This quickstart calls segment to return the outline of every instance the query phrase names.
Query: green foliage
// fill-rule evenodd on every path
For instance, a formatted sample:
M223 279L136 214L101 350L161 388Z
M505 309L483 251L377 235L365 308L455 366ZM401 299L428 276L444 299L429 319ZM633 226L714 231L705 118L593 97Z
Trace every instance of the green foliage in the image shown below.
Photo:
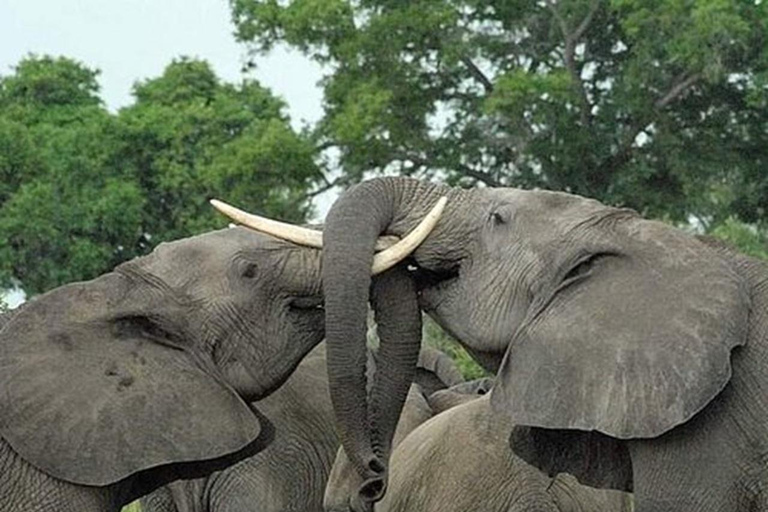
M98 71L90 69L71 59L64 57L55 58L48 56L39 57L31 56L17 64L14 75L4 77L0 82L0 107L9 108L30 107L35 109L62 106L94 106L102 103L98 97L99 87L97 80Z
M725 222L714 229L711 234L729 243L748 255L768 260L768 231L761 229L756 226L739 222L733 218L729 218Z
M255 82L247 80L237 87L219 82L207 63L183 59L170 64L161 77L137 84L134 89L137 102L120 112L121 138L120 159L145 189L149 211L145 217L145 229L153 235L152 242L182 237L222 225L222 219L206 204L209 197L223 197L234 204L272 216L292 221L303 221L309 213L306 192L321 175L314 161L315 151L312 141L292 131L283 112L284 104Z
M13 74L0 78L0 227L0 288L19 283L31 295L71 281L90 279L125 260L149 252L157 243L224 226L227 222L206 203L210 197L220 197L254 211L293 221L303 221L310 212L307 192L320 177L314 143L307 135L297 134L290 128L282 102L253 80L236 85L221 83L206 62L188 59L174 60L160 77L135 84L136 102L116 115L107 112L98 96L97 72L69 59L31 56L19 63Z
M751 224L766 218L768 207L768 146L765 142L768 125L768 11L767 2L720 0L564 0L555 2L463 0L401 2L389 0L229 0L237 37L258 53L278 43L289 44L324 65L325 114L315 131L322 144L338 148L344 180L354 183L367 172L391 172L428 177L437 175L457 184L502 184L569 191L638 210L644 214L686 223L692 215L711 227L734 215Z
M141 512L141 508L140 503L137 501L130 504L123 508L121 512Z
M488 372L478 365L458 342L443 330L429 317L424 314L423 339L423 343L427 345L438 349L450 356L456 364L466 380L471 380L488 376Z

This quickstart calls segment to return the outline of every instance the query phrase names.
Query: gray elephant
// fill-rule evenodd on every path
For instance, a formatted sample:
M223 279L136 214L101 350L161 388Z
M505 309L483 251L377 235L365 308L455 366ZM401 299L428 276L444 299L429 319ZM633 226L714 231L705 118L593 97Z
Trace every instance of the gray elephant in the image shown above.
M332 397L352 412L338 419L342 443L365 478L385 486L386 456L372 453L377 425L369 430L352 421L369 407L353 389L361 386L349 350L362 350L360 305L367 300L370 278L361 270L370 264L377 235L402 235L443 195L449 202L435 230L412 254L412 262L420 282L420 305L485 367L499 376L490 402L518 423L542 430L535 435L557 451L536 461L554 473L575 460L559 460L558 454L589 453L592 443L615 464L631 460L631 477L622 488L634 487L637 512L768 511L768 270L767 265L659 222L645 220L631 210L608 207L596 201L564 193L506 188L461 190L401 177L370 180L349 190L331 208L324 227L323 280L329 361L337 372L330 375ZM583 482L591 482L590 465L568 469ZM393 357L391 374L400 372L411 363ZM398 401L401 388L392 387L391 400Z
M200 512L293 511L320 512L325 485L338 445L327 382L325 345L321 344L304 359L286 382L272 394L254 404L275 426L275 439L266 449L230 467L201 479L177 481L141 499L142 512L171 512L191 510Z
M481 510L485 512L520 512L534 510L544 512L629 512L631 508L631 495L619 491L595 489L579 484L573 476L566 474L549 477L508 450L508 433L513 427L507 419L492 414L488 395L490 378L458 385L425 397L412 386L396 431L394 447L390 461L389 491L376 506L377 512L463 512L469 510ZM359 484L359 477L351 468L348 460L340 449L333 467L326 492L325 503L327 512L345 512L358 506L347 506Z
M237 227L158 246L150 255L130 261L92 281L66 285L34 299L11 317L0 332L0 509L6 512L48 511L112 511L171 481L205 476L262 450L274 436L271 423L249 402L269 395L287 379L303 357L322 340L324 319L320 281L320 253ZM376 310L382 348L392 339L419 347L420 317L411 280L399 268L382 274L374 286L374 301L395 308L391 311ZM408 309L397 313L401 303Z
M327 380L325 345L321 344L304 359L283 386L269 396L254 404L275 426L275 439L267 448L255 455L204 479L177 481L146 496L141 501L143 512L179 512L189 510L204 512L322 512L324 491L330 470L339 445L336 433ZM461 376L449 357L434 349L424 348L420 354L415 381L421 389L439 391L461 381ZM368 374L373 374L375 367L374 358L369 357Z

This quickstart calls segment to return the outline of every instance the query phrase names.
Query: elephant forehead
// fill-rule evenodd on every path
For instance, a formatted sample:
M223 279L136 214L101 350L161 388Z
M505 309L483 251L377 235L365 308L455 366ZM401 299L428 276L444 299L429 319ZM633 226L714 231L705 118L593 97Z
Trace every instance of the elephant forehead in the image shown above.
M561 216L565 219L572 217L578 218L583 215L588 215L611 208L595 200L568 193L542 190L526 190L511 188L501 188L489 190L489 196L499 205L508 205L517 215L528 215L533 214L539 217L556 215Z
M199 261L248 250L276 250L296 247L294 244L240 226L214 231L174 241L162 243L151 253L160 258L172 257Z
M187 286L194 282L211 282L224 283L231 265L239 260L258 261L266 265L272 255L286 253L291 249L296 249L296 245L241 227L237 227L212 232L175 241L161 243L147 256L135 259L125 264L123 268L133 268L162 280L164 284L173 288L179 288Z

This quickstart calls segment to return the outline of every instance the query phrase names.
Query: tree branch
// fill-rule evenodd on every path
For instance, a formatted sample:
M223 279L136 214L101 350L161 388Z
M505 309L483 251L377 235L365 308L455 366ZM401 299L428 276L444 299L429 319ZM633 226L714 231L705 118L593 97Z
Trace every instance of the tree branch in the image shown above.
M503 187L504 185L495 179L490 174L476 170L464 164L458 164L454 166L457 171L465 175L476 179L492 187ZM396 156L400 161L409 160L414 163L415 166L428 167L428 159L417 156L413 156L405 154L403 154Z
M557 21L564 36L567 38L570 31L569 30L565 21L562 17L557 9L555 1L548 1L547 4L555 19Z
M570 75L581 104L580 121L583 127L591 124L591 106L581 75L581 70L575 58L575 52L577 44L591 23L600 5L600 0L593 0L587 14L573 33L569 31L567 24L560 14L554 2L550 1L548 5L560 27L564 40L565 46L563 56L564 64Z
M702 73L698 72L690 75L686 78L684 74L679 76L667 92L653 104L653 108L637 122L632 125L628 134L624 139L616 153L606 160L607 169L610 174L629 161L633 152L633 144L638 135L647 129L647 128L654 120L657 113L679 97L689 88L702 78Z
M480 171L471 168L471 167L461 164L457 165L457 170L468 176L476 179L484 183L489 186L494 187L503 187L504 185L493 178L490 174Z
M317 145L315 149L319 152L321 152L327 149L338 146L339 144L338 142L334 141L327 141Z
M493 93L494 88L493 84L488 78L472 61L472 60L465 56L462 56L460 60L468 69L475 79L479 81L483 86L487 94Z
M323 174L323 180L325 181L325 185L311 192L304 194L302 200L310 199L327 191L339 185L342 181L342 177L337 178L331 182L326 179Z
M655 110L659 110L665 107L679 96L695 83L702 78L702 73L694 73L673 85L665 95L654 103Z
M600 4L600 0L593 0L587 15L582 21L572 35L573 40L579 40L587 29L592 21L598 9Z

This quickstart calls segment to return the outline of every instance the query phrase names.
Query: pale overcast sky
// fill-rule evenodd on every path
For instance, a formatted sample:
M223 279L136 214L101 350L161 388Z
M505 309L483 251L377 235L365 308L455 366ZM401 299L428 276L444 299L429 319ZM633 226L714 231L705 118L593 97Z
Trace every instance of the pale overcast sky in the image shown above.
M228 82L239 82L243 77L240 70L246 53L245 48L234 41L227 0L0 0L0 75L11 74L13 66L29 53L59 55L75 58L90 67L100 69L101 96L109 109L114 111L132 102L131 86L137 80L158 76L173 58L183 55L202 58L210 62L218 76ZM293 125L296 129L321 117L321 91L316 85L321 76L319 67L299 54L278 49L269 57L256 59L257 69L252 75L287 101ZM336 192L317 197L315 201L319 219L323 218ZM14 294L10 301L17 302L19 297Z
M76 58L87 65L101 70L102 97L110 109L114 110L131 102L131 87L135 80L158 76L173 58L184 55L206 59L212 64L217 74L226 81L237 82L243 77L240 71L246 49L234 41L227 0L1 0L0 5L0 75L12 72L11 67L29 53L60 55ZM287 100L295 126L301 126L302 121L316 121L321 114L321 93L316 84L320 77L320 69L298 53L278 50L271 56L257 60L258 68L254 76Z

